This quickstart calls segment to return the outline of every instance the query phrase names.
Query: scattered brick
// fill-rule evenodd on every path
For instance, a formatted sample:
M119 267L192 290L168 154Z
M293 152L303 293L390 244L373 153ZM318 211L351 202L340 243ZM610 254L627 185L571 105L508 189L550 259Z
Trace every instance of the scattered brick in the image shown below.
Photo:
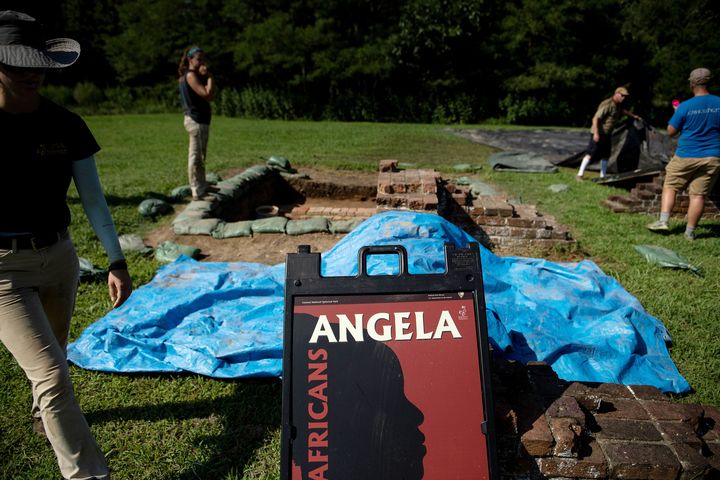
M388 160L380 160L379 164L379 168L380 172L393 172L398 171L398 161L396 160L386 159Z
M578 425L583 426L585 425L585 415L578 404L577 400L573 397L567 396L562 396L554 401L547 410L546 413L550 418L566 418L573 419Z
M661 434L652 422L644 421L621 420L608 418L601 418L595 417L596 424L593 430L593 435L599 440L619 440L649 442L658 442L664 440Z
M552 451L554 440L547 421L544 415L539 415L534 421L528 430L523 433L520 440L522 445L528 454L535 457L540 457L549 455Z
M720 409L712 406L703 406L704 410L704 416L700 432L705 442L716 442L720 443Z
M708 474L708 478L712 478L716 479L720 478L720 444L713 443L709 443L705 446L710 454L706 457L710 468Z
M546 477L578 478L589 479L599 479L606 478L608 473L608 467L605 458L597 442L591 441L588 445L584 446L580 454L577 458L537 458L537 465L541 473Z
M614 399L607 402L607 407L596 413L595 419L610 418L632 420L651 420L646 410L636 400L618 399Z
M692 480L704 478L708 478L708 474L710 470L711 466L706 458L702 455L702 447L698 445L691 445L684 443L671 444L671 448L674 449L682 467L682 471L679 477L680 480Z
M704 414L704 410L702 406L689 404L677 404L669 402L658 402L648 401L642 403L645 408L653 417L659 421L676 421L685 422L691 424L693 429L697 431L700 425L700 421Z
M566 458L573 457L577 457L580 445L580 439L583 432L583 428L574 418L549 418L549 424L555 443L553 454L557 457L562 457Z
M702 441L690 423L686 422L658 422L658 427L664 440L669 443L683 443L695 446L700 449L702 446Z
M672 450L665 445L636 443L608 443L600 441L600 443L606 455L610 468L610 476L614 478L666 480L675 480L682 467Z
M661 392L658 388L650 386L642 385L631 385L627 387L633 394L636 398L643 400L664 401L670 401L669 397Z

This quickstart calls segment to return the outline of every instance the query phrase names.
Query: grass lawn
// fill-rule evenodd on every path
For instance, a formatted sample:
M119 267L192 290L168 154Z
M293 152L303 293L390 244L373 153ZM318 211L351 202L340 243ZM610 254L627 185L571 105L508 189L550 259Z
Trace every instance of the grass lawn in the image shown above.
M122 375L93 372L70 367L80 403L103 450L107 455L116 480L169 479L278 479L281 385L277 379L224 381L193 375ZM485 179L570 226L581 253L591 259L641 301L647 310L665 323L673 339L672 357L695 391L676 401L720 405L720 261L720 222L702 221L695 243L683 240L681 221L676 221L675 235L657 236L643 228L651 219L650 215L614 214L599 205L613 190L590 182L574 183L574 171L564 170L556 174L526 174L491 172L486 165L480 173ZM379 159L392 158L419 166L449 171L458 163L484 164L492 149L446 133L437 125L262 121L215 117L211 131L208 170L220 173L258 163L271 155L285 155L294 165L374 171ZM101 176L119 233L143 233L159 225L137 214L137 205L151 193L166 195L175 187L187 183L186 162L187 139L180 115L129 115L85 118L103 149L97 156ZM59 478L54 456L46 443L32 434L29 416L31 397L25 377L5 349L0 350L0 478L18 480ZM110 304L104 284L82 284L70 339L108 311ZM656 244L675 250L703 268L705 276L651 266L633 248L633 244ZM79 254L102 266L106 265L103 251L87 223L75 193L71 190L69 200L74 220L71 229ZM130 269L137 287L149 281L159 265L154 261L130 255ZM571 189L558 195L549 191L549 184L567 183Z

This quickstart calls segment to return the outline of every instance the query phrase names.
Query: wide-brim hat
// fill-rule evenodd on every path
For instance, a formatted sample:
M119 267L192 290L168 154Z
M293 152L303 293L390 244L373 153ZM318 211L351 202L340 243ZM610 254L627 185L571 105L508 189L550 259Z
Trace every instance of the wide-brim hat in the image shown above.
M0 63L10 66L25 68L63 68L71 65L80 57L80 44L75 40L68 38L45 39L41 25L32 17L26 14L10 10L0 11Z

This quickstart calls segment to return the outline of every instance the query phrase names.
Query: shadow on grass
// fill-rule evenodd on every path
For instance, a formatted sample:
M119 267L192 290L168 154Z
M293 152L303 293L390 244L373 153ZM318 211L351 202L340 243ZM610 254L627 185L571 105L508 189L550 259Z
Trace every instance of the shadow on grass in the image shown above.
M106 200L109 206L137 206L144 200L151 198L162 200L171 204L178 204L187 203L187 199L178 201L178 199L162 193L151 191L147 191L140 195L122 196L110 195L106 195ZM80 200L79 197L73 196L69 196L67 200L69 204L80 204Z
M194 480L198 478L220 479L234 473L242 473L255 456L257 450L266 444L271 433L281 426L282 383L277 379L246 379L233 380L235 386L232 395L209 400L197 401L175 401L128 407L122 407L86 412L86 418L90 424L98 424L110 421L120 420L124 421L131 420L156 421L166 419L183 420L214 417L219 418L222 425L222 433L215 435L196 434L193 442L212 453L204 463L188 465L187 470L178 474L173 474L173 480Z
M703 225L701 219L699 231L696 229L696 239L711 238L720 238L720 225L716 224L707 225Z

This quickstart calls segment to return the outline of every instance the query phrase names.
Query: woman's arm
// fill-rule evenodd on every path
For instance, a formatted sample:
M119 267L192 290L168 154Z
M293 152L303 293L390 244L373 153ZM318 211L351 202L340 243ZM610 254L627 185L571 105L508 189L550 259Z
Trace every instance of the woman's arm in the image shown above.
M214 99L215 91L215 86L214 77L208 70L206 74L207 78L206 84L203 84L198 77L198 73L194 71L190 71L187 76L187 82L194 92L198 94L202 98L208 101L212 101Z
M94 231L101 242L108 256L110 263L108 279L109 292L114 307L121 305L129 296L132 290L132 283L111 215L104 196L97 171L94 156L73 163L72 168L73 179L79 194L83 208Z

